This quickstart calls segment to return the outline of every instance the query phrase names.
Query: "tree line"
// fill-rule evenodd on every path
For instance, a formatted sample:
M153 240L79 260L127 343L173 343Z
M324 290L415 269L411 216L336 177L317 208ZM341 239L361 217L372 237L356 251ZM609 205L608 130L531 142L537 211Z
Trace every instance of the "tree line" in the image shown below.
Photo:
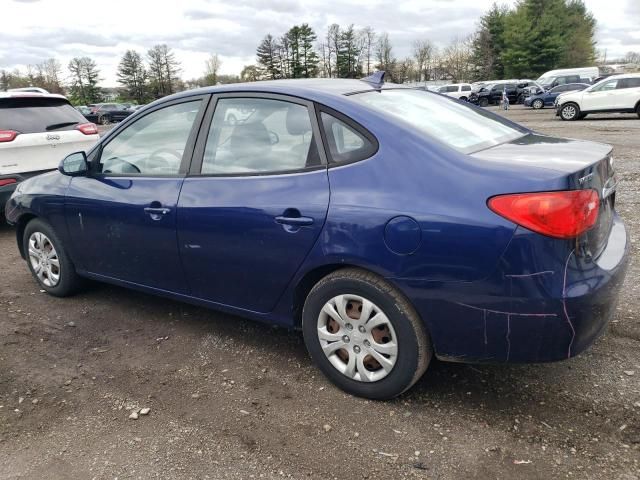
M135 50L126 51L119 62L117 76L121 100L142 103L186 89L216 84L273 79L322 77L329 78L360 78L379 70L387 71L387 80L400 83L436 80L469 81L508 78L535 78L546 71L556 68L584 66L607 62L597 55L594 37L596 22L581 0L521 0L511 7L494 4L478 21L477 29L472 35L452 38L448 45L439 48L428 38L418 39L413 42L409 56L397 56L392 40L386 32L376 32L370 25L358 29L352 24L344 26L332 23L320 36L306 23L295 25L285 32L275 35L268 33L257 46L255 64L245 66L239 75L220 75L221 59L216 53L210 53L200 77L187 80L181 79L181 64L172 49L165 44L156 45L142 53ZM93 59L84 56L74 58L68 63L66 76L59 61L53 58L19 71L0 70L0 90L31 86L41 87L53 93L66 93L75 104L95 103L102 100L100 71ZM640 53L630 52L619 61L640 63Z

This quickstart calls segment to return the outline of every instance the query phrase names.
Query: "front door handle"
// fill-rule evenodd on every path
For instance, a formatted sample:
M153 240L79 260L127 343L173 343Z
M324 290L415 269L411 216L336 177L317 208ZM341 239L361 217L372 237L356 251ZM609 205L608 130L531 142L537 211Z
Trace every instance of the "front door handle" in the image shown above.
M275 221L280 224L286 225L297 226L308 226L313 224L314 222L313 218L301 216L300 217L276 216Z
M171 209L164 207L145 207L144 212L150 216L152 220L159 220L165 215L169 214L171 211Z

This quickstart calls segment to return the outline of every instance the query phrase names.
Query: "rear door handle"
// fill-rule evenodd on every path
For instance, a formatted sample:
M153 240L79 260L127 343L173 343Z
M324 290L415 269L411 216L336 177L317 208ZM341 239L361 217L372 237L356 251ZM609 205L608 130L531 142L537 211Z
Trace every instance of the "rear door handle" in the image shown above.
M308 226L313 224L314 222L313 218L301 216L299 217L276 216L275 221L280 224L286 225L297 226Z

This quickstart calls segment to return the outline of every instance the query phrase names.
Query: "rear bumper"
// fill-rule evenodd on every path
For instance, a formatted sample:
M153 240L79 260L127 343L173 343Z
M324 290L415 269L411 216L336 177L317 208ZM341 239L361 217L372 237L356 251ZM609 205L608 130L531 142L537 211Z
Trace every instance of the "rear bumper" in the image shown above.
M578 256L564 244L522 231L514 237L497 271L489 278L478 282L451 284L414 281L396 281L412 301L429 329L437 356L444 360L463 362L503 362L526 363L556 361L573 357L586 349L602 334L615 311L619 293L629 261L629 243L626 228L619 217L615 216L606 248L595 261ZM513 269L520 263L522 267L519 272ZM521 260L528 257L526 265Z

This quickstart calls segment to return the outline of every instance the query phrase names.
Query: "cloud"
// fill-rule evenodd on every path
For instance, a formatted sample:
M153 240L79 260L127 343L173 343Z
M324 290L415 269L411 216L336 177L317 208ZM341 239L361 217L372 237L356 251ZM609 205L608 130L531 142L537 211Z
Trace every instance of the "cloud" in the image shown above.
M65 12L64 18L55 15L36 0L14 0L10 9L3 10L3 26L0 32L0 68L11 69L41 62L55 56L65 67L73 56L89 55L96 60L107 85L115 85L115 71L122 54L128 49L134 49L143 54L155 44L165 43L174 49L177 57L182 63L183 76L188 79L201 75L206 57L214 52L222 56L222 73L238 73L244 65L255 62L255 47L268 32L279 37L295 24L307 23L314 28L320 41L330 24L335 23L345 26L352 24L357 28L369 25L377 31L389 33L396 57L403 58L411 54L413 41L426 38L442 48L455 37L464 37L474 31L483 12L490 7L491 1L465 0L326 0L183 0L177 2L137 2L130 0L109 0L109 7L94 13L77 8L77 0L55 0L58 12ZM607 49L609 57L620 56L629 50L640 50L640 2L636 0L613 0L620 3L620 8L611 8L611 0L588 0L587 4L598 21L598 48ZM516 0L506 0L512 6Z

